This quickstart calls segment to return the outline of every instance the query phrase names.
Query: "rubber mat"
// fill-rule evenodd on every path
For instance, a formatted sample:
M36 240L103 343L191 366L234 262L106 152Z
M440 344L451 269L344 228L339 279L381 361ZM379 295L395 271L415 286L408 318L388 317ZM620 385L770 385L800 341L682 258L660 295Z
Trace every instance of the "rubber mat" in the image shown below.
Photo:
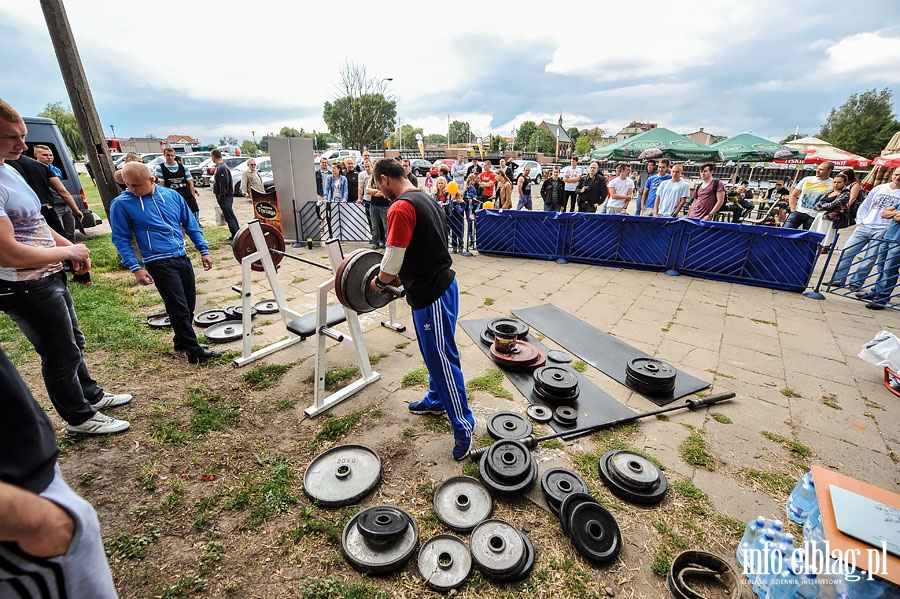
M578 420L574 426L563 426L553 421L549 423L555 431L560 432L570 429L601 425L622 418L633 417L636 413L616 400L580 374L576 372L579 383L579 398L571 405L578 410ZM532 373L510 370L490 361L504 373L530 403L546 406L552 409L557 407L546 403L534 396L533 392L534 388ZM490 358L490 346L481 341L481 334L493 318L460 321L459 324L481 350ZM539 342L532 334L524 340L546 353L549 349ZM581 435L574 435L566 438L572 438ZM548 364L555 363L548 360Z
M600 330L551 304L545 304L535 307L514 310L513 314L554 341L566 350L620 383L626 385L626 367L629 360L638 357L653 357L622 341ZM671 394L662 396L641 395L657 405L664 406L680 398L710 387L711 384L677 369L674 389Z

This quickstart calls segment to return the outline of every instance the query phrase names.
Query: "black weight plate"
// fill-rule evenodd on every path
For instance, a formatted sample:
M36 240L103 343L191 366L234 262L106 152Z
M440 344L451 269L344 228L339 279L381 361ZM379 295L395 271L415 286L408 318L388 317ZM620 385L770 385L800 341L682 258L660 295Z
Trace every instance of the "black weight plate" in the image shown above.
M507 583L517 583L529 577L533 569L536 559L536 554L534 546L527 534L520 530L519 532L523 539L526 551L524 560L520 567L515 571L509 574L503 575L496 575L492 577L495 581Z
M228 320L241 320L242 316L238 312L239 306L232 305L230 306L226 306L223 310Z
M569 535L575 547L583 557L594 564L601 565L606 564L615 559L621 548L622 543L620 529L614 517L598 503L584 502L574 507L571 511L569 518Z
M574 493L588 493L587 483L576 473L570 470L563 468L551 468L544 472L541 478L541 488L549 506L554 515L559 515L559 507L563 499L568 495Z
M228 318L224 310L218 309L210 309L196 314L194 317L194 324L204 328L227 320Z
M372 292L370 284L372 280L380 273L380 260L379 263L370 267L361 283L362 287L361 291L367 303L374 309L378 309L387 305L396 298L392 294L382 291Z
M626 367L626 375L630 375L634 379L655 386L673 385L677 374L677 370L666 362L650 357L636 357L628 360Z
M159 313L147 317L147 323L150 328L158 329L161 328L167 328L171 327L171 323L169 317L166 313Z
M495 439L511 439L515 440L522 439L532 434L533 430L532 424L524 417L518 413L505 411L493 414L487 421L487 429L490 435Z
M565 496L562 500L559 506L558 515L561 527L564 533L569 537L568 523L569 517L575 506L585 502L599 503L593 496L586 492L579 493L572 493Z
M409 518L406 513L398 508L387 505L369 507L360 513L357 526L361 535L372 544L383 544L392 542L401 538L409 525Z
M538 466L536 460L531 456L531 467L530 474L522 482L515 484L506 484L491 478L489 474L485 471L485 457L483 456L479 464L479 473L482 482L492 495L505 498L516 498L529 491L537 481L538 477Z
M383 255L376 251L364 248L355 251L348 256L346 267L342 271L341 280L342 294L347 306L359 313L365 313L373 311L374 307L368 303L364 289L364 284L372 266L380 265Z
M626 385L632 389L642 394L650 396L665 396L669 395L674 391L675 385L674 379L668 382L663 381L658 384L649 383L636 379L629 374L626 374L625 381Z
M243 306L235 306L233 310L234 314L238 317L239 320L243 318ZM257 315L257 309L251 305L251 319Z
M578 412L576 409L569 406L559 406L554 413L554 419L560 424L567 426L571 426L577 423Z
M536 369L533 373L534 384L549 395L557 397L567 397L578 390L578 378L576 373L567 367L556 365L549 365Z
M579 396L579 391L577 388L574 393L565 397L558 397L550 395L538 387L534 386L532 390L535 397L548 404L555 406L572 404Z
M635 452L620 450L608 458L607 463L608 473L619 483L629 488L643 490L654 488L659 482L660 471L652 462L642 455Z
M659 470L659 479L657 484L653 487L649 489L638 489L626 487L617 481L615 477L610 474L608 465L608 461L618 450L614 450L605 453L600 459L599 464L599 475L605 486L615 495L621 499L635 504L648 505L659 503L664 497L667 491L667 479L664 473Z
M482 459L485 464L485 470L492 480L505 485L512 485L520 483L528 478L531 474L531 456L528 449L520 442L513 440L499 440L490 446Z
M421 546L417 560L418 570L428 588L438 592L447 592L462 585L471 573L472 563L472 557L466 542L452 535L440 534L432 537Z
M553 411L549 408L545 406L533 404L527 408L526 412L529 417L536 422L541 423L549 422L553 416Z
M274 299L266 299L255 303L253 307L257 310L259 314L267 315L272 314L279 312L279 307L277 301Z
M231 321L226 321L211 326L207 328L205 334L208 340L213 343L225 343L235 341L241 339L243 335L243 327L241 322Z
M484 344L489 346L493 345L494 341L494 334L490 330L486 329L481 333L480 339Z
M415 552L420 531L416 520L408 515L409 524L403 536L395 542L383 545L373 545L361 534L357 525L360 514L356 514L346 525L341 536L341 544L344 555L349 564L361 573L386 574L401 569L409 560Z
M503 317L490 320L486 328L496 336L498 325L505 325L513 327L512 333L520 340L524 340L528 336L530 329L528 325L519 319Z
M572 361L572 356L564 352L557 350L550 350L547 355L548 360L558 363L568 363Z

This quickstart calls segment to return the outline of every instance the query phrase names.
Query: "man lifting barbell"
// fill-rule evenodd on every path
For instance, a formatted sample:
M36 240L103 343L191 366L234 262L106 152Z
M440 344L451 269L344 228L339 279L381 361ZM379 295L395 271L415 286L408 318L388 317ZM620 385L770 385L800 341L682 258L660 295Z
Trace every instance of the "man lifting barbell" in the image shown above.
M469 451L476 421L468 405L458 349L455 340L459 293L451 258L447 247L444 216L437 204L424 192L411 185L403 166L393 160L381 159L374 164L373 178L378 188L391 202L387 217L387 242L379 273L369 285L373 292L402 284L412 312L419 348L429 372L429 390L424 399L409 404L409 412L416 414L446 414L452 425L455 441L452 454L455 460L463 460Z

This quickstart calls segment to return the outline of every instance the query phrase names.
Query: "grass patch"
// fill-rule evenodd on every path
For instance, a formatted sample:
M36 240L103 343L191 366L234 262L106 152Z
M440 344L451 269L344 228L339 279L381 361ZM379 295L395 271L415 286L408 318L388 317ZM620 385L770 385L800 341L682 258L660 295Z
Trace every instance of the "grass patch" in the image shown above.
M394 348L398 350L401 350L405 348L409 345L409 342L403 342L395 345Z
M284 398L279 400L274 404L273 409L275 411L284 411L292 408L296 405L295 401L289 398Z
M164 589L161 594L162 599L181 599L203 590L206 586L206 581L197 573L189 572L179 577L175 584Z
M170 511L182 503L185 495L184 486L181 481L176 481L173 485L173 489L161 503L160 506L161 510L166 512Z
M415 429L411 427L406 427L401 431L401 435L403 438L410 439L414 437L415 437L416 433Z
M761 319L754 318L750 318L751 321L756 323L763 324L767 324L776 327L778 326L777 322L769 321Z
M241 377L241 381L252 390L256 391L269 389L275 385L282 376L292 368L293 364L261 364L245 372Z
M146 522L143 526L144 530L140 533L132 535L121 532L112 539L105 542L104 546L108 557L111 562L117 563L124 559L140 559L146 556L147 547L158 539L161 535L159 528L154 524Z
M225 429L226 425L235 423L239 418L239 413L236 406L221 402L221 396L203 387L195 387L188 392L189 402L196 412L192 415L190 427L191 432L197 435L203 435L211 431L221 431Z
M730 418L723 414L716 412L711 412L710 417L714 420L722 424L731 424L734 422Z
M174 445L183 445L188 442L189 436L182 426L181 421L176 418L165 422L161 417L152 417L148 424L151 437L156 441L160 443L166 443Z
M572 368L578 372L583 373L586 371L587 365L583 360L578 360L572 363Z
M381 352L380 353L374 354L369 355L370 364L373 366L378 364L382 359L387 358L389 354Z
M707 446L706 440L699 431L695 430L682 442L679 450L682 458L686 463L692 466L702 468L711 471L715 470L715 460L709 452Z
M758 470L753 468L746 468L742 470L746 477L768 492L775 495L786 496L793 490L796 480L790 477L776 473Z
M427 414L423 418L423 424L425 429L431 432L444 433L452 431L452 426L448 418L439 415Z
M327 441L338 441L349 433L359 422L363 413L361 410L357 410L340 417L335 417L329 412L322 414L322 426L315 436L316 442Z
M474 391L484 391L490 394L494 397L512 400L513 396L509 391L502 387L502 383L505 377L501 370L495 369L482 376L470 380L466 386L467 393L471 394Z
M307 279L303 277L294 277L291 282L291 284L300 284L306 281Z
M795 440L788 439L777 433L762 430L760 434L769 440L782 445L790 451L795 456L799 458L807 458L811 456L812 452L811 448Z
M485 306L491 306L494 304L495 300L492 298L485 298L484 303Z
M324 578L309 578L307 583L302 590L302 599L389 599L389 593L380 589L374 584L368 581L358 582L350 582L331 576Z
M462 473L463 475L475 478L479 478L479 466L477 463L467 460L462 466Z
M257 469L252 473L244 474L240 487L228 489L229 501L225 504L226 509L237 509L249 507L250 511L244 518L241 528L251 531L257 531L261 524L274 515L286 513L291 505L297 502L297 497L291 493L291 488L296 476L295 466L284 456L275 454L262 456L256 460Z
M330 388L346 382L355 377L359 374L359 369L356 367L348 367L334 371L327 371L324 376L324 384L326 388ZM315 373L306 378L306 382L313 384L315 381Z
M822 396L821 401L824 405L833 409L838 410L842 410L843 408L839 403L836 395L832 393L829 393Z
M429 374L426 367L421 367L404 375L401 381L401 387L405 388L418 386L422 386L428 384Z
M801 395L789 387L785 387L780 390L780 393L784 396L790 398L797 398L801 397Z

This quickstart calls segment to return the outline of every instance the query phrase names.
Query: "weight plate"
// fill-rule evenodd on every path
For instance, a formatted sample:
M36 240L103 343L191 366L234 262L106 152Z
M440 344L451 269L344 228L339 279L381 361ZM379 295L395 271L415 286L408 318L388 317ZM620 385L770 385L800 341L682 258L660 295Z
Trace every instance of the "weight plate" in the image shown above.
M517 365L515 363L527 363L533 361L538 355L538 351L536 347L526 342L518 342L513 351L507 353L497 350L495 342L490 349L491 356L498 365L509 367Z
M630 374L626 374L625 381L626 385L635 391L650 396L663 396L671 394L674 389L675 385L674 379L668 382L662 382L659 385L645 382L634 378Z
M574 507L582 503L589 502L597 503L596 498L586 492L574 492L565 496L562 500L559 507L559 518L561 527L564 533L569 537L570 533L568 526L569 518Z
M409 524L409 518L406 512L393 506L384 505L370 507L360 512L357 526L361 535L372 545L383 545L400 539L404 534Z
M551 395L536 386L533 388L533 392L536 397L544 402L555 406L572 404L579 396L579 390L577 389L572 393L563 397L559 397Z
M518 413L505 411L493 414L487 421L487 429L490 435L495 439L522 439L532 434L534 428L527 419Z
M507 583L515 583L524 580L530 576L535 563L536 553L533 544L528 536L524 532L519 530L525 544L526 555L524 561L518 570L506 575L496 575L492 578L496 581Z
M552 420L553 414L552 410L548 407L535 404L528 406L526 414L536 422L541 423L545 423Z
M363 573L382 574L393 572L403 567L415 552L419 535L419 528L414 518L408 515L409 523L403 536L395 542L384 545L372 545L360 532L358 527L359 513L348 522L343 531L341 539L342 549L346 559L354 569Z
M360 445L343 445L327 450L312 460L305 473L303 481L304 491L311 499L326 507L340 507L356 503L372 491L381 479L381 461L378 455L370 448Z
M372 292L370 285L371 281L380 274L380 259L379 263L370 267L363 278L361 285L361 292L367 303L374 309L378 309L387 305L395 299L395 296L385 291L380 291ZM380 253L376 252L379 256L383 257Z
M372 311L376 308L368 303L364 289L367 274L372 267L380 264L383 257L379 252L370 249L360 248L349 254L342 264L343 268L340 271L340 280L336 274L335 285L336 289L340 281L341 294L338 299L344 305L359 313L366 313Z
M483 343L489 346L494 344L494 334L490 330L486 329L481 333L480 339Z
M610 475L622 484L628 487L638 489L648 489L657 485L659 480L659 469L645 457L637 453L625 450L614 453L607 461L607 467Z
M472 563L472 557L467 544L462 540L454 536L445 534L440 534L432 537L421 546L417 561L419 572L428 587L433 590L440 592L449 591L462 585L471 573Z
M517 528L503 520L491 519L481 523L473 530L470 539L470 549L474 563L489 577L506 575L515 572L521 568L527 558L527 551L524 539Z
M577 391L579 382L577 375L574 371L564 366L551 365L538 368L533 373L534 385L544 391L549 395L559 397L566 397Z
M436 515L438 519L452 530L462 533L469 533L472 529L483 521L490 517L493 507L493 503L490 493L481 482L474 478L466 476L457 476L444 481L435 492L433 502Z
M597 502L584 502L574 507L571 511L569 518L569 535L575 547L584 558L595 564L602 565L610 562L618 555L622 544L620 530L614 516Z
M491 480L506 485L513 485L525 481L531 474L531 454L524 444L518 441L505 439L498 441L491 445L488 450L482 458L482 462L485 463L485 469Z
M233 253L237 261L241 263L243 258L255 252L256 249L251 232L248 225L244 225L235 233L232 243ZM286 247L283 235L280 230L273 226L263 222L259 222L268 249L283 253ZM274 265L279 265L283 258L282 254L269 251ZM257 260L251 264L251 269L260 272L264 270L261 260Z
M554 418L560 425L571 426L577 423L578 412L576 409L569 406L558 406L554 412Z
M528 325L519 319L503 317L493 319L488 323L487 328L490 331L496 336L499 324L514 327L511 331L519 340L523 340L528 336L530 329ZM509 330L504 327L504 331Z
M167 328L171 327L171 323L169 317L166 313L161 313L157 314L154 314L147 317L147 323L150 328L158 329L161 328Z
M236 313L237 306L233 305L229 305L231 306L226 306L223 310L228 320L241 320L241 316Z
M213 325L209 326L206 330L205 334L208 340L213 343L225 343L235 341L241 339L243 335L243 327L241 322L231 321L226 321Z
M273 314L279 312L279 307L277 301L274 299L266 299L258 302L253 306L259 314L267 315L268 314Z
M547 353L548 360L559 363L568 363L572 361L572 356L564 352L557 350L552 350Z
M530 371L536 368L544 366L546 363L546 354L536 347L538 354L532 361L525 363L518 363L510 367L510 369L520 371ZM517 341L517 348L519 344L527 343L522 341Z
M484 485L492 495L505 498L514 498L529 491L534 485L538 478L538 466L536 461L532 455L530 458L531 464L531 468L527 477L521 482L513 484L507 484L502 481L498 481L490 476L485 469L486 460L484 455L479 464L479 474Z
M613 494L623 500L638 504L647 505L659 503L664 497L667 491L667 478L661 470L656 469L659 477L655 485L646 489L639 489L622 484L609 470L609 460L620 451L615 450L604 453L599 460L599 474L602 481Z
M210 309L199 313L194 316L194 324L200 327L207 327L224 321L228 319L227 315L224 310L218 309Z
M243 317L243 306L234 306L234 312L241 320ZM251 306L250 310L251 318L255 317L257 314L257 310L255 307Z
M635 383L644 389L649 388L658 389L659 394L668 393L674 388L677 372L675 368L663 361L650 357L638 357L628 360L626 367L626 383L630 383L633 388Z
M541 488L551 510L555 515L559 516L559 507L563 499L568 495L574 493L587 493L588 489L585 481L576 473L567 469L558 467L549 469L545 471L541 478Z

